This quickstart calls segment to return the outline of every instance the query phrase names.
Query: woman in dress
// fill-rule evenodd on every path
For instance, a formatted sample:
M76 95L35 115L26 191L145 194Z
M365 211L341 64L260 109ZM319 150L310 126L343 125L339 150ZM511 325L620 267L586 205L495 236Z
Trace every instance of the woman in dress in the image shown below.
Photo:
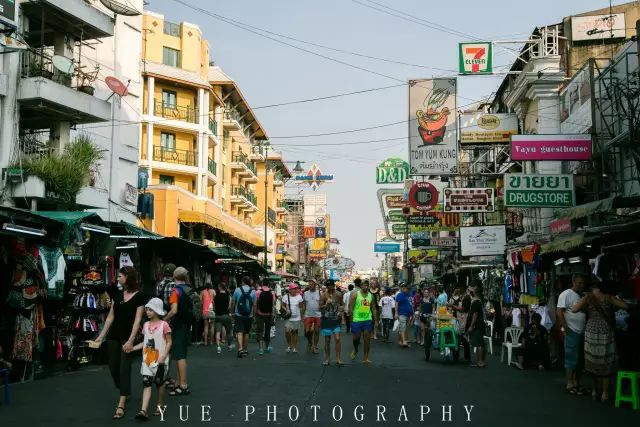
M203 341L205 346L214 344L215 339L215 314L214 299L216 294L211 283L207 283L202 291L201 290L200 296L202 303L203 332Z
M585 330L585 370L594 376L594 388L591 395L595 401L599 389L601 393L601 400L607 402L610 376L617 371L617 358L615 336L615 327L612 316L612 307L627 309L628 305L623 301L616 297L603 293L600 288L601 284L597 281L593 282L591 292L582 298L571 308L573 312L584 311L588 314Z

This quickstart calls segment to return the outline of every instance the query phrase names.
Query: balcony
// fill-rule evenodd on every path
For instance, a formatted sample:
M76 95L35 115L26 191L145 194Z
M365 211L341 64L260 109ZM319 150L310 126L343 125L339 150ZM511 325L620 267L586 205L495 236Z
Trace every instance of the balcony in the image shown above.
M154 100L154 116L174 120L196 124L198 124L199 119L198 114L198 109L190 105L182 106L174 104L169 104L159 100Z
M198 164L197 160L198 154L194 151L171 149L159 146L154 146L153 160L159 162L194 167Z
M230 108L226 107L226 110L224 114L224 126L233 130L242 130L242 126L241 123L242 119L240 113L234 108Z
M250 160L248 156L241 152L232 152L232 160L230 166L232 170L236 170L241 179L245 180L250 183L254 183L258 182L257 175L257 168L254 162Z
M282 174L279 172L275 172L273 178L273 185L276 186L284 186L284 178Z
M279 222L276 226L276 233L279 234L288 234L288 226L287 224L283 222Z
M251 152L248 157L253 161L264 161L265 157L263 151L259 148L261 147L252 147Z
M284 213L288 212L288 204L283 200L279 200L276 204L274 208L275 211L277 212Z
M31 132L20 135L18 139L20 150L25 157L35 160L50 156L53 153L54 149L59 143L53 139L48 131Z
M214 138L217 140L218 136L218 124L213 114L209 114L208 119L208 126L209 130Z
M99 71L97 67L91 69L68 59L69 72L63 72L53 67L53 49L46 49L42 52L33 50L24 52L22 57L23 67L21 71L21 80L18 91L17 98L20 104L20 128L25 129L37 129L48 128L59 122L71 122L77 124L83 124L110 121L111 117L111 104L93 95L95 89L94 84Z
M208 159L208 172L214 176L214 177L217 176L217 164L213 159L209 158Z
M253 191L241 186L232 186L231 196L230 200L232 205L237 205L239 209L244 210L257 211L257 198Z

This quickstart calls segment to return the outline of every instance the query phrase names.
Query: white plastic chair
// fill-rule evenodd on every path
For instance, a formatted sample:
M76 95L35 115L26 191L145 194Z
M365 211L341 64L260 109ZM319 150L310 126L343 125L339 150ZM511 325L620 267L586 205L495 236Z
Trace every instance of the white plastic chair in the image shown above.
M519 348L523 347L523 343L520 343L520 337L523 331L523 328L513 327L509 327L505 329L504 341L502 345L501 358L501 364L504 359L504 351L506 347L508 353L507 357L508 365L510 366L512 362L512 353L514 348Z
M490 335L484 335L484 339L488 340L489 348L489 354L493 355L493 346L492 341L494 329L494 325L492 321L486 321L486 324L485 333L488 331Z

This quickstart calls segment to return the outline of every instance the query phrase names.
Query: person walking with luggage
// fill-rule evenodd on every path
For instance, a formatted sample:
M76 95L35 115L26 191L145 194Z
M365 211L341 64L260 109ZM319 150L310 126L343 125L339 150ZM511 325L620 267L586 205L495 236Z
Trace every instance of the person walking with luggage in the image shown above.
M352 318L351 330L353 335L353 345L354 349L351 354L351 361L356 359L359 349L361 337L364 336L364 350L363 363L367 364L371 363L369 359L370 343L371 335L373 328L373 324L375 321L375 313L372 307L373 298L368 289L368 282L360 282L359 290L353 292L350 298L350 310Z
M258 354L263 355L266 349L266 353L272 353L272 348L270 343L271 337L271 329L274 324L275 318L275 308L276 296L274 291L264 282L259 288L256 293L256 301L254 310L256 315L256 334L259 346Z
M231 310L234 314L235 324L235 331L238 343L237 357L240 358L248 354L248 348L249 334L251 330L254 313L254 307L256 299L256 293L252 286L252 280L246 275L242 280L242 285L235 290L231 304Z
M343 365L341 358L341 320L344 315L343 311L343 297L341 293L336 290L335 282L329 279L326 283L327 290L322 292L319 306L321 313L320 332L324 339L324 358L323 365L327 366L330 362L331 346L331 338L334 338L336 361L336 365Z

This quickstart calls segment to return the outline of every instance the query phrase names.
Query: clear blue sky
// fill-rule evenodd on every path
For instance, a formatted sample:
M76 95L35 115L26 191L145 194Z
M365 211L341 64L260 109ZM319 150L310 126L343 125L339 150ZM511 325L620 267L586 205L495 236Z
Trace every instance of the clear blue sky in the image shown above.
M215 14L253 26L305 41L395 61L455 71L457 67L457 43L471 38L437 30L423 19L457 32L489 40L520 39L527 36L536 26L557 23L565 16L610 6L607 0L538 0L533 3L512 0L456 1L439 2L428 0L372 0L378 3L412 15L421 23L409 22L367 7L384 8L366 0L230 0L224 1L180 0ZM277 150L282 151L287 160L304 160L307 167L316 161L324 173L335 175L335 183L320 188L328 194L328 209L332 219L332 237L340 238L342 254L356 260L356 268L378 267L381 259L372 252L376 229L383 226L376 197L375 166L389 156L407 158L407 141L401 140L355 145L320 146L315 144L333 144L407 137L407 125L403 124L359 132L311 138L281 138L277 137L324 133L377 126L406 120L408 99L406 86L351 96L283 107L255 110ZM399 80L383 77L312 55L233 26L171 0L149 0L148 10L164 14L172 22L186 21L199 25L212 47L212 59L237 81L252 107L394 85L411 78L427 78L453 72L383 62L336 52L272 36L286 42ZM487 97L498 87L502 77L462 77L458 84L459 106ZM494 58L495 65L511 64L514 58L503 49L497 49Z

